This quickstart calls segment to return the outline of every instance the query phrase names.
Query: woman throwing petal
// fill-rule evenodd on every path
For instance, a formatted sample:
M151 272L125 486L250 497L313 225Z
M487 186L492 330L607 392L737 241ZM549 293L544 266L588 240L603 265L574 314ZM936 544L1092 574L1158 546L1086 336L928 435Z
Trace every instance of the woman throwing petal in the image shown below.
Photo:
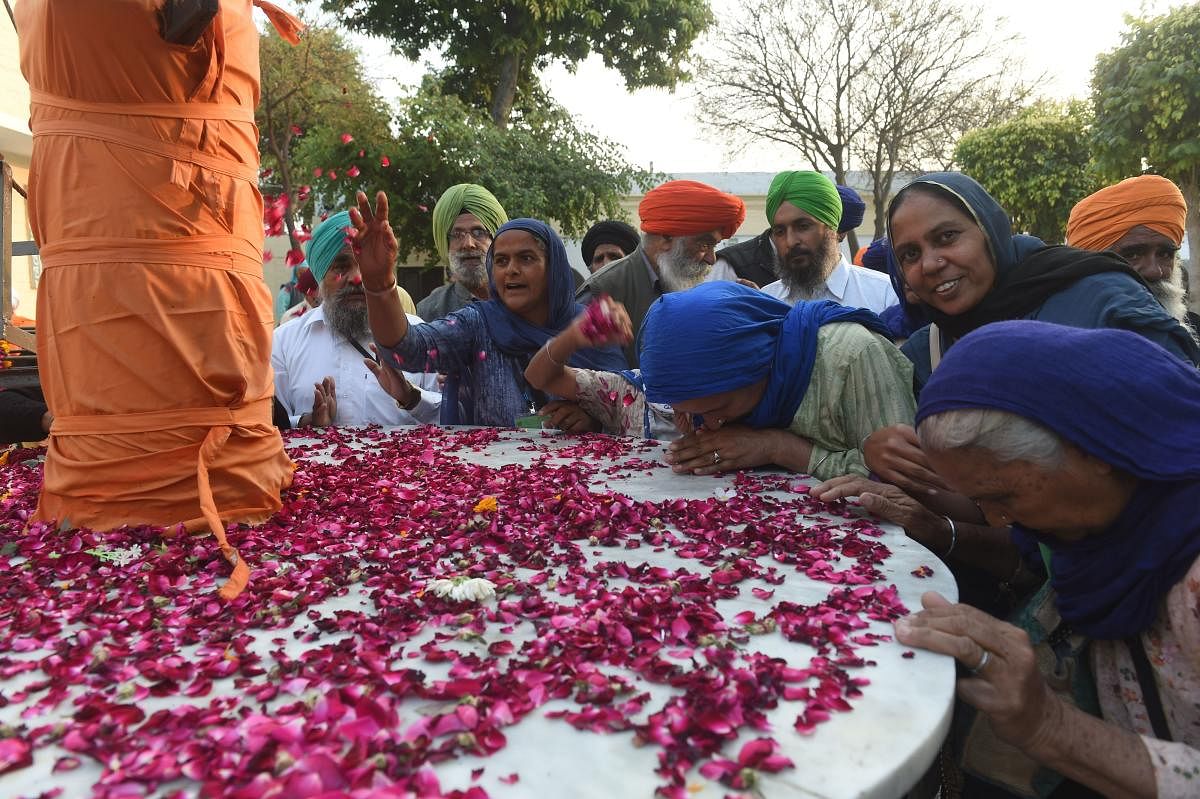
M1083 328L1114 328L1132 330L1182 358L1200 365L1200 347L1184 327L1164 310L1128 263L1110 253L1090 252L1063 246L1045 246L1036 238L1012 234L1009 216L987 192L971 178L957 173L931 173L911 183L897 194L888 209L888 237L906 284L920 300L934 324L914 333L901 348L914 364L915 385L923 386L953 341L989 322L1026 318ZM865 445L866 462L874 473L914 494L926 494L944 487L931 473L910 426L900 426L877 432Z
M1091 659L1104 721L1060 701L1043 680L1025 632L969 607L951 604L935 593L923 597L924 610L895 624L900 642L955 656L973 675L959 682L959 696L987 714L995 733L1040 763L1109 796L1195 797L1200 761L1200 562L1200 376L1190 364L1131 332L1111 330L1084 330L1027 321L988 325L958 342L923 390L917 418L918 440L934 468L953 488L977 502L993 525L1014 524L1014 535L1047 549L1051 581L1063 621L1092 639Z
M566 365L565 361L579 349L609 344L620 345L633 341L632 324L625 306L609 297L603 296L598 298L565 330L542 347L530 362L525 372L526 379L534 387L575 402L590 416L600 422L605 433L659 440L674 440L680 436L670 406L647 404L641 386L640 371L633 370L620 373L576 368Z
M400 305L393 268L398 245L387 218L387 197L379 191L374 210L360 191L357 209L350 210L368 304L368 316L383 364L408 371L440 371L448 374L442 401L442 423L508 427L542 421L537 413L549 404L549 398L529 386L522 373L530 358L552 337L565 328L582 308L574 302L573 283L563 243L550 227L535 219L515 219L498 228L486 258L492 300L472 304L431 323L411 326ZM619 370L626 364L618 349L585 349L574 354L570 363L585 368Z
M910 364L887 338L886 329L875 314L825 301L788 304L746 287L727 282L712 282L687 291L664 295L651 308L642 327L641 367L647 401L671 405L689 433L671 445L668 457L676 471L707 473L772 464L823 478L849 473L867 474L858 442L880 427L908 423L914 412ZM689 414L703 418L692 426Z

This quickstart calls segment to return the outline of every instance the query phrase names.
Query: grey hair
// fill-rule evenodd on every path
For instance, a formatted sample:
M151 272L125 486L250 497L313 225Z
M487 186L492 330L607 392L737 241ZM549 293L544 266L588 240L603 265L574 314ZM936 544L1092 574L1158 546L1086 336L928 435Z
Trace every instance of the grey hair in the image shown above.
M976 448L986 450L1001 462L1021 460L1028 461L1044 469L1053 469L1063 465L1064 447L1062 439L1051 430L1022 416L1004 410L972 408L946 411L924 418L916 430L922 449L938 452L963 448Z

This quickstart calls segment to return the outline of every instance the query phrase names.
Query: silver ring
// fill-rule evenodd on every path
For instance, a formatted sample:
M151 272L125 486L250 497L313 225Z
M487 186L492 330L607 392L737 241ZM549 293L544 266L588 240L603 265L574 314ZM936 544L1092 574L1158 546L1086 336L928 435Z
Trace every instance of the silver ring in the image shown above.
M712 454L712 460L714 464L720 463L722 459L718 451L714 450Z
M983 654L977 666L968 669L972 675L978 675L988 663L990 659L990 653L987 649L982 649Z

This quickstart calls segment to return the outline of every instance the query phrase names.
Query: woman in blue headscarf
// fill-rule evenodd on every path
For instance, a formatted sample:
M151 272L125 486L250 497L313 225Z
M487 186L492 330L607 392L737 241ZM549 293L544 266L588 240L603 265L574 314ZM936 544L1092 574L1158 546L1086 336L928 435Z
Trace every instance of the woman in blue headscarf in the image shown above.
M652 305L642 326L641 375L647 401L671 405L678 419L702 418L692 432L670 446L669 458L677 470L704 473L773 463L821 478L851 472L866 474L858 443L876 428L906 422L913 414L910 365L886 337L886 330L874 313L825 301L796 303L795 307L737 283L718 281L663 296Z
M512 219L497 230L485 259L492 299L469 305L429 324L411 325L398 305L394 267L398 246L387 219L387 197L379 191L374 211L360 191L357 208L350 211L368 303L368 315L383 366L404 371L437 371L448 375L442 401L442 423L493 426L542 426L540 412L550 399L529 386L522 373L536 351L568 325L581 309L574 301L573 281L564 244L547 224L533 219ZM614 348L580 350L571 357L571 364L590 369L619 370L626 364L620 351Z
M1083 328L1114 328L1134 331L1193 364L1200 364L1200 347L1190 333L1159 304L1140 277L1125 261L1111 253L1098 253L1061 246L1046 246L1037 238L1012 234L1008 214L974 179L959 173L930 173L910 183L893 198L888 209L888 237L905 284L917 295L933 323L909 337L902 349L914 364L915 386L922 387L952 342L989 322L1026 318ZM875 473L906 490L921 494L944 487L930 473L910 427L900 427L878 432L864 445L868 464Z
M890 306L880 313L880 317L888 328L891 338L899 344L911 337L913 333L929 324L930 320L919 300L905 284L888 239L885 237L874 241L866 248L861 264L866 268L881 272L888 275L898 300L897 304Z
M1037 762L1107 795L1176 797L1195 796L1200 767L1200 475L1200 374L1189 364L1131 331L1079 329L1028 321L993 323L965 336L947 355L924 389L916 419L919 441L934 468L954 489L975 500L993 525L1011 525L1018 542L1043 551L1062 621L1091 640L1089 656L1104 722L1065 703L1044 682L1026 634L977 610L926 593L923 610L895 625L900 642L955 656L972 674L959 682L959 696L988 715L993 732Z

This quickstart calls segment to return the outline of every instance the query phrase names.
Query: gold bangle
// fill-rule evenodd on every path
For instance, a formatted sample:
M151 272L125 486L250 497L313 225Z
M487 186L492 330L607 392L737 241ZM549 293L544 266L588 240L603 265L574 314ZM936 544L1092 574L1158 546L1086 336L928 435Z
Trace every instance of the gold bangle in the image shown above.
M369 296L381 297L394 294L398 286L398 282L394 279L388 288L381 290L372 290L368 288L364 281L363 286L365 294Z

